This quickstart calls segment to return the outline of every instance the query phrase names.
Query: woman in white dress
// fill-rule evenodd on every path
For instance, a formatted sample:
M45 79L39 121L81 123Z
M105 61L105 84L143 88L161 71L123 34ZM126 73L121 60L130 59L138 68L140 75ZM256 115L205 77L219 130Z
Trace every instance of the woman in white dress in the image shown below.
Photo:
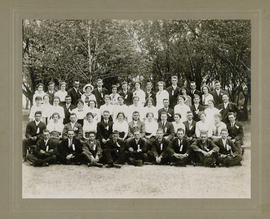
M114 116L113 120L115 121L118 114L119 113L121 112L124 113L126 119L128 116L128 109L129 109L127 105L124 104L124 100L123 96L119 96L118 99L118 105L114 105L113 108L114 109L113 116Z
M213 127L214 126L212 126L207 122L205 112L200 112L200 121L199 121L196 123L195 132L196 137L199 138L201 133L202 132L206 132L208 133L208 137L212 137Z
M81 97L81 100L86 104L84 105L89 105L89 101L91 100L94 100L96 103L96 98L95 96L92 92L94 88L93 87L91 84L86 84L83 88L83 92L84 92Z
M205 86L202 86L202 93L203 91L202 98L202 102L203 106L207 106L208 105L208 101L211 100L215 101L214 100L212 94L209 93L209 87L207 85L203 85Z
M152 113L153 115L153 117L156 121L158 118L158 112L157 108L153 105L154 101L153 98L149 97L151 98L148 98L146 101L146 105L143 110L144 113L142 114L144 114L142 118L145 120L146 120L146 117L147 113Z
M187 112L190 111L190 107L185 104L184 101L184 97L180 95L178 97L178 103L179 104L175 105L174 110L174 114L178 113L179 114L181 115L181 119L180 119L182 123L186 121L187 119Z
M138 96L139 98L139 105L144 106L145 102L145 96L146 98L145 92L141 89L141 85L140 82L135 82L135 89L133 93L133 96Z
M63 120L65 116L64 112L64 108L58 104L60 104L60 98L57 96L55 96L53 100L53 104L51 108L49 109L51 109L50 114L50 118L53 114L54 113L58 113L60 116L60 120L63 124Z
M165 83L163 81L159 81L158 84L158 92L156 94L156 107L158 110L162 108L163 108L163 100L165 99L169 99L169 94L167 90L164 90Z
M86 116L87 110L87 108L84 103L80 98L77 103L77 107L72 110L71 113L75 113L77 116L77 120L78 118L77 122L81 124L83 127L84 120Z
M50 115L51 117L52 105L50 103L50 98L48 94L47 94L43 96L42 112L43 123L44 122L47 126L49 119Z
M221 137L221 130L223 129L227 129L227 125L223 122L221 121L221 117L222 118L220 114L218 113L219 114L215 114L214 117L214 123L213 130L212 139L215 141L219 140Z
M145 138L149 141L154 141L155 139L156 133L158 129L158 124L155 118L154 119L154 114L151 112L147 112L146 115L146 119L144 123L145 123Z
M172 123L176 134L178 132L176 131L180 128L183 128L181 129L185 130L185 126L181 121L181 115L179 113L175 113L174 116L174 121Z
M214 126L215 120L215 118L214 118L216 114L219 114L220 110L214 107L214 103L213 100L209 99L208 101L208 105L206 109L204 111L206 115L206 118L207 122L213 126Z
M100 110L96 108L96 102L94 100L90 100L89 103L89 107L86 106L86 113L91 112L93 116L94 120L96 120L98 123L101 119Z
M60 82L59 87L60 85L60 90L59 90L53 95L59 97L60 99L61 104L64 104L65 102L65 98L67 95L68 94L66 90L66 82Z
M128 123L123 112L119 112L117 115L116 119L113 124L113 128L112 126L113 131L118 131L119 133L119 137L121 140L125 140L127 137L129 128Z
M56 112L52 114L52 120L51 118L48 122L47 128L49 131L52 138L59 139L62 137L62 133L64 128L64 126L60 119L60 116L58 112Z
M35 102L35 98L38 96L40 96L42 99L42 104L43 102L43 98L46 93L44 91L44 85L41 83L39 83L36 88L37 88L37 89L34 94L33 97L33 104Z
M83 138L85 139L89 139L89 133L92 132L98 133L97 132L97 122L94 118L92 113L90 112L89 111L86 115L86 117L83 123Z

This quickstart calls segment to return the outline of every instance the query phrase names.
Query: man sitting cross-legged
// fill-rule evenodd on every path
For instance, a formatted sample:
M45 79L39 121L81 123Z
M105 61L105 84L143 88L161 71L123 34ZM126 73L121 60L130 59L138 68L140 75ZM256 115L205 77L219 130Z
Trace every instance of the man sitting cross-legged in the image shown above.
M129 163L136 166L142 166L144 161L147 159L147 144L145 140L141 138L141 134L139 129L135 129L134 134L134 138L128 142L127 147L127 155Z
M95 132L89 132L89 137L84 143L82 148L83 152L82 153L85 157L86 162L89 167L92 166L102 167L103 165L100 163L99 163L102 157L102 150L100 144L100 143L97 139L96 141L96 136Z
M56 142L51 139L50 136L49 130L45 129L43 132L43 138L39 139L37 142L35 151L31 154L28 154L27 156L27 160L31 162L33 166L49 166L49 164L55 163L57 156L56 158L57 151L56 153L57 146Z
M220 166L224 166L228 167L230 166L241 165L242 155L241 157L241 152L240 148L236 146L234 142L228 139L228 130L226 129L222 129L221 132L221 139L219 139L216 143L216 144L219 148L218 158L218 162Z
M185 134L185 130L181 128L179 128L176 133L176 134L177 137L172 141L172 145L171 150L172 148L172 153L171 162L176 166L186 166L189 160L190 148L190 144L188 140L186 139Z
M116 163L123 164L125 161L125 148L124 141L119 139L119 132L115 130L112 134L112 137L105 145L104 153L105 157L105 163L107 163L106 167L110 168L111 167L121 168L121 166Z
M156 138L154 142L152 142L152 144L151 151L148 152L149 160L150 161L156 164L167 164L169 163L169 159L171 156L171 152L170 145L169 141L164 138L163 136L164 134L163 129L160 129L160 127L157 131Z
M216 163L217 153L219 150L218 146L215 145L212 140L209 139L207 135L208 133L204 131L201 131L200 136L200 138L193 142L191 146L191 147L194 152L194 157L193 161L195 161L196 166L197 164L210 167L216 167Z
M82 153L82 145L80 140L76 138L75 137L74 130L68 130L67 134L67 138L62 140L63 141L59 144L58 153L59 159L61 163L66 164L73 164L80 165L82 161L83 156Z

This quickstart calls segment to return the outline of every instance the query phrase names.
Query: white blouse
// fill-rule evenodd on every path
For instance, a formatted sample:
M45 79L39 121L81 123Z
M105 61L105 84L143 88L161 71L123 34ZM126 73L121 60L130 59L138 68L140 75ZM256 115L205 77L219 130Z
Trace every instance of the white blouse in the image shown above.
M129 128L128 123L129 122L125 121L119 122L117 119L113 124L113 131L118 130L116 131L121 132L128 133Z
M158 91L156 94L156 106L158 110L162 108L163 108L163 99L169 99L169 94L167 90L162 90L164 91Z
M42 114L43 112L42 117L47 118L49 118L51 116L52 106L51 104L43 104L42 107Z
M176 131L180 128L184 129L185 131L185 125L181 122L177 124L176 122L172 122L175 132L176 133L178 132Z
M47 94L43 91L40 92L36 90L33 96L33 103L35 103L35 98L38 96L42 98L42 104L43 102L43 97Z
M128 117L128 112L129 108L128 106L123 104L124 105L116 105L112 108L114 108L114 114L113 112L114 118L112 119L116 120L116 118L118 114L118 113L123 112L126 118Z
M121 96L117 93L115 94L110 94L111 100L111 104L114 105L118 105L118 97Z
M207 122L198 121L196 124L195 131L196 137L200 137L200 133L203 131L208 133L208 137L212 137L213 126L212 126Z
M143 108L143 119L147 120L145 119L148 119L146 117L147 113L153 113L154 117L154 119L156 119L157 121L158 117L158 111L156 107L154 106L152 106L150 107L147 106Z
M220 110L219 112L219 109L218 109L214 107L215 108L206 108L204 111L206 115L206 121L212 124L213 126L215 122L214 119L215 115L218 114L219 114Z
M90 124L87 120L84 120L83 127L83 129L82 127L84 133L87 132L95 132L96 134L97 130L97 121L93 120Z
M223 122L218 123L220 124L215 124L213 127L213 136L221 136L221 131L222 129L226 129L227 127L227 125Z
M64 112L64 108L63 107L58 105L59 106L55 106L52 105L51 109L50 107L50 116L48 117L51 117L53 113L59 113L60 117L60 118L62 121L65 116Z
M153 119L150 123L149 120L145 120L145 132L148 133L153 134L155 135L158 129L158 123L154 120Z
M89 111L90 112L93 114L94 118L92 118L98 122L101 120L100 110L96 108L90 109L92 108L86 107L86 115Z
M94 94L91 93L90 95L86 95L86 93L82 94L81 98L84 103L85 103L86 97L88 97L88 101L93 100L96 102L96 98Z
M182 122L185 122L187 119L187 112L190 111L190 107L185 104L182 105L178 104L176 105L175 105L174 109L174 113L178 113L182 116L181 117L180 121Z
M53 95L59 97L61 102L64 102L65 101L65 97L68 95L67 91L63 91L59 90Z
M63 123L59 121L56 123L52 120L49 120L47 127L47 129L48 129L50 133L54 131L60 132L61 134L59 135L63 135L62 134L64 127Z
M139 104L142 106L144 106L145 102L145 98L146 96L144 91L140 89L139 90L135 90L133 93L133 96L138 96L139 98Z
M114 106L110 104L106 105L106 104L102 105L100 107L100 115L102 116L104 111L107 110L105 111L109 111L110 115L113 116L114 110Z
M75 113L77 115L77 119L79 119L80 120L85 118L86 117L86 113L87 113L86 107L83 107L85 108L78 110L80 109L76 108L71 111L71 113Z

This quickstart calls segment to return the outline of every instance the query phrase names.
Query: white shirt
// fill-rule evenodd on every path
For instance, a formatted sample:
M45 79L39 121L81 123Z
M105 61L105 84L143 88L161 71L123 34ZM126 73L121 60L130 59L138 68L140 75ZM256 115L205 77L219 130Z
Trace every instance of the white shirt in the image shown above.
M129 125L128 127L128 122L126 121L119 122L117 119L113 124L113 128L112 126L113 131L118 130L116 131L121 132L128 133Z
M73 109L71 112L71 113L75 113L77 115L77 119L84 119L86 116L87 111L87 107L82 107L84 108L79 110L78 108Z
M51 110L50 113L50 117L51 117L53 113L59 113L60 117L60 118L62 121L65 116L64 112L64 108L63 107L58 105L58 106L51 105L53 106L49 109Z
M64 127L63 123L59 121L56 123L52 120L49 120L47 127L47 130L48 128L49 132L51 132L55 131L60 132L60 136L62 134Z
M47 118L51 116L52 106L51 104L42 104L42 117Z
M169 99L169 94L167 90L162 90L164 91L158 91L156 94L156 106L158 110L162 108L163 108L163 99Z
M42 98L42 104L43 102L43 97L47 94L43 91L39 92L40 91L36 90L33 96L33 103L35 103L35 98L38 96Z
M107 110L105 111L109 111L109 112L112 117L114 113L114 106L110 104L106 105L106 104L102 105L100 107L100 115L102 116L104 111Z
M29 118L30 120L34 120L35 112L40 111L42 112L42 117L43 115L43 110L42 105L40 106L33 105L30 110Z
M185 104L179 105L181 104L176 104L178 105L175 105L174 109L174 113L178 113L182 116L181 117L180 121L182 122L185 122L187 119L187 112L190 111L190 107Z
M140 119L142 119L144 115L144 107L143 107L140 105L136 106L134 105L130 105L128 108L128 121L132 121L132 118L133 112L138 111L140 116Z
M64 102L65 100L65 98L67 95L68 94L67 91L64 91L58 90L55 94L54 96L58 96L59 97L61 102Z
M212 126L207 122L198 121L196 124L195 132L196 136L196 137L200 137L201 130L202 131L204 131L208 133L208 137L212 137L212 134L213 126Z
M174 120L174 122L172 122L175 132L176 133L178 132L176 131L180 128L184 129L185 131L185 125L181 122L177 124Z
M123 104L124 105L116 105L113 107L114 111L113 113L114 117L113 120L114 118L114 122L115 121L118 114L118 113L123 112L126 118L127 118L129 114L128 110L129 112L129 107L127 105Z
M96 98L94 94L91 93L90 95L86 95L86 93L84 93L81 97L82 100L85 104L86 97L88 97L88 101L93 100L96 102Z
M84 120L83 127L83 129L82 127L84 133L87 132L92 132L92 131L96 133L97 131L97 122L98 121L94 120L90 123L86 120Z
M139 90L135 90L133 93L133 96L138 96L139 98L139 104L142 106L144 106L145 102L145 98L146 96L144 91L140 89Z
M146 119L148 119L146 117L147 113L153 113L154 115L154 119L156 119L157 121L158 117L158 111L156 107L154 106L152 106L150 107L147 106L143 108L143 117L141 118Z
M156 133L158 129L158 123L153 119L150 123L148 119L146 119L144 123L145 123L145 132L148 133L152 134L156 134Z

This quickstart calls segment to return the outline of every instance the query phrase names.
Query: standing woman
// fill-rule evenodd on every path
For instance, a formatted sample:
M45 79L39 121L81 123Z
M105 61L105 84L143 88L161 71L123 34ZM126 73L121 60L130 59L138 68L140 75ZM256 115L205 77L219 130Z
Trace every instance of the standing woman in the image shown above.
M37 89L34 94L33 97L33 104L35 101L35 97L40 96L42 99L43 101L43 98L46 93L44 91L44 85L41 83L39 83L36 88Z
M43 121L47 126L49 119L50 115L51 117L52 105L50 103L50 96L47 94L46 93L43 97L42 111L42 115Z
M84 102L80 99L78 99L77 103L77 107L71 111L71 113L75 113L77 116L77 122L83 126L84 120L85 117L87 112L87 108L85 107Z
M93 87L91 84L86 84L83 88L83 90L84 94L82 94L81 99L85 104L85 105L89 105L89 103L92 99L93 100L96 102L96 98L94 94L92 92L94 88Z
M119 112L116 117L116 119L113 124L113 128L112 126L113 131L118 131L119 133L119 137L121 140L125 140L128 134L129 127L124 113L123 112Z
M60 140L61 137L62 139L62 134L64 127L63 123L61 122L59 113L57 112L56 112L52 114L52 119L48 120L48 122L47 129L49 130L51 137L55 139Z
M60 85L60 90L59 90L55 93L55 97L56 96L60 98L60 104L63 105L64 105L65 101L65 98L67 95L68 94L66 90L66 82L60 82L59 87Z
M202 86L202 90L203 94L202 95L202 102L203 106L207 106L208 105L208 101L210 100L214 101L214 99L212 95L212 94L209 93L209 87L207 85L203 85L205 86Z
M52 113L58 113L60 116L60 120L63 124L63 121L65 117L64 108L58 104L60 104L60 98L57 96L55 96L53 100L53 104L51 108L50 117L54 114Z
M185 87L182 87L181 90L182 95L184 98L184 102L187 106L191 107L192 103L191 97L188 95L187 96L187 91Z
M206 115L205 112L201 112L200 115L200 121L199 121L196 123L195 132L196 137L199 138L201 134L201 132L207 132L207 136L210 137L212 137L213 127L214 126L212 126L208 123L206 119Z
M89 134L92 132L97 133L97 122L94 118L93 114L90 112L89 111L86 115L86 117L83 123L83 138L85 139L89 139Z
M143 109L144 115L143 113L142 117L145 121L148 113L152 113L153 115L153 119L157 120L158 118L158 112L157 108L153 105L154 101L153 98L149 97L146 101L145 107Z

